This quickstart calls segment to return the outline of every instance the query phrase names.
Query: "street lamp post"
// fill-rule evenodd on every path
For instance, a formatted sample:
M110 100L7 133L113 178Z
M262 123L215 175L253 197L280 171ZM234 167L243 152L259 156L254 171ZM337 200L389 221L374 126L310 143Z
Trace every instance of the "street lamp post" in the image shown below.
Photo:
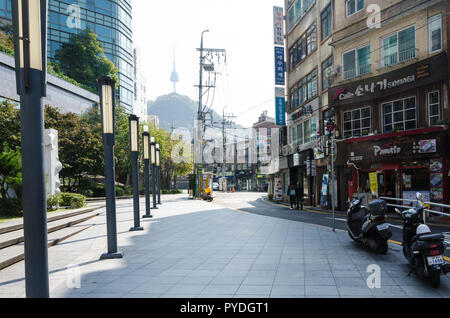
M131 151L132 171L133 195L134 226L129 231L141 231L144 229L140 225L140 213L139 209L140 205L139 198L139 178L138 173L139 141L139 118L134 115L130 115L129 118L130 140Z
M48 252L46 205L43 141L44 128L43 99L46 93L47 49L47 11L48 5L47 0L17 0L12 2L17 92L20 98L22 169L22 189L23 193L25 280L27 298L49 298Z
M115 140L114 136L115 130L115 80L108 77L105 77L98 80L100 95L100 102L102 126L104 153L105 177L106 211L108 252L101 255L101 259L109 259L122 258L123 256L117 249L116 211L115 192L115 179L114 156L114 148Z
M158 209L157 205L156 190L156 147L155 138L151 137L150 145L150 149L151 155L150 153L151 160L151 164L152 184L153 209Z
M157 204L161 205L161 178L160 171L161 173L160 160L160 146L158 143L156 146L156 166L157 186L158 200Z
M152 218L150 207L150 190L149 179L150 177L149 172L150 150L150 135L148 131L148 126L144 126L143 141L144 163L144 167L145 189L145 198L146 214L142 217L145 218Z

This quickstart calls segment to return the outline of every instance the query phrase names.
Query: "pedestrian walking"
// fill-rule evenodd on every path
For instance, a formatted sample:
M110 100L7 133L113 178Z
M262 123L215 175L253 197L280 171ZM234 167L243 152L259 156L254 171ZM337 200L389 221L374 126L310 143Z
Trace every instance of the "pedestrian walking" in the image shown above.
M292 210L296 204L296 192L295 187L294 185L290 185L288 189L289 194L290 198L290 209Z
M299 210L303 210L303 205L304 193L304 189L301 184L300 181L298 184L297 182L296 193L296 201L297 209Z

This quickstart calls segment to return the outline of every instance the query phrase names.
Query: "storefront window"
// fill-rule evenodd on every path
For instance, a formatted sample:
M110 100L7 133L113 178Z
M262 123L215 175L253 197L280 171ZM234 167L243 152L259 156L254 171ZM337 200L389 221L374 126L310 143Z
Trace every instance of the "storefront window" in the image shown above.
M430 176L429 169L423 168L425 169L413 169L403 170L403 191L429 191L430 185Z
M369 134L371 130L371 107L367 107L363 108L350 111L344 112L344 138L360 137L365 136Z
M435 92L429 92L428 95L429 115L430 125L431 126L437 125L439 120L440 120L440 100L439 91L433 91Z
M382 108L384 120L384 133L392 132L396 132L408 130L417 128L416 117L416 97L411 97L402 99L382 104Z

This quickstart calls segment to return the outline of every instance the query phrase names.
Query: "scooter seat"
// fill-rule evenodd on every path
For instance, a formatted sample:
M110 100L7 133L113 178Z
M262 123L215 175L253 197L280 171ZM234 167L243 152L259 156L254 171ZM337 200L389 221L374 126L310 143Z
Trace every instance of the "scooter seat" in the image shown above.
M440 233L436 234L428 234L420 235L418 238L418 240L423 241L437 241L442 240L444 239L444 235Z

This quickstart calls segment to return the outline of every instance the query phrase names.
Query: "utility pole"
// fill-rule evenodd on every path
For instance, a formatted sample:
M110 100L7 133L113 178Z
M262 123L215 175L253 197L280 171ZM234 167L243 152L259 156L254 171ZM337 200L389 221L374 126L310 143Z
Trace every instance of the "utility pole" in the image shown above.
M194 168L194 197L198 196L197 190L198 184L195 180L202 181L202 174L198 171L199 166L203 171L203 138L206 116L207 112L205 112L203 102L204 88L208 89L215 88L215 85L203 85L203 71L214 72L214 65L212 61L212 53L224 53L227 52L223 49L218 49L204 48L204 43L203 38L204 34L210 31L205 29L201 34L201 41L199 49L196 50L200 52L200 56L199 83L199 98L197 118L197 134L194 138L198 137L201 139L197 141L200 145L200 148L196 149L197 151L201 151L200 157L201 161L198 168L196 162ZM205 59L209 61L210 65L205 63Z

